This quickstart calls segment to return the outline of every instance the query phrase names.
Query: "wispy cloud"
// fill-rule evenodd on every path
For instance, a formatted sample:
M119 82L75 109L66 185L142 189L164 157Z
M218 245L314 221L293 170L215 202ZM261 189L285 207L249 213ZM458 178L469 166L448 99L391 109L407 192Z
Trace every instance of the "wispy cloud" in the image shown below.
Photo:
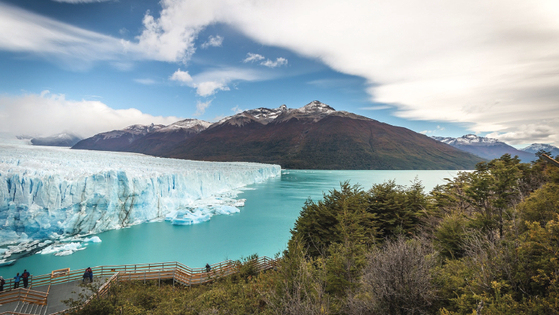
M435 0L417 1L409 0L341 2L333 0L293 0L264 2L223 0L207 0L202 7L196 2L184 0L163 0L161 17L158 21L159 37L172 36L214 23L227 23L261 44L289 49L303 56L320 60L337 71L365 78L368 86L367 90L373 102L395 104L396 115L407 119L434 120L469 124L475 132L512 132L533 121L559 116L559 88L559 54L556 48L559 41L559 2L546 0L495 0L490 2L474 0L439 1ZM318 23L307 15L310 9L328 23ZM290 21L278 28L277 21ZM559 141L556 128L552 137ZM188 52L186 46L175 51ZM189 21L182 24L178 19ZM255 61L262 62L264 58Z
M372 111L388 109L392 108L392 106L386 105L377 105L379 106L362 107L359 109L366 110L372 110Z
M209 47L218 47L222 46L223 40L224 38L218 35L215 36L211 35L210 35L207 41L201 44L201 48L205 49Z
M250 63L259 62L259 64L270 68L274 68L280 66L287 65L288 61L287 59L282 57L278 57L275 61L268 59L264 61L261 60L267 59L265 57L259 54L249 52L248 54L247 52L247 56L243 61L243 63Z
M130 43L112 37L89 31L60 22L0 2L0 50L37 54L55 59L60 62L79 68L87 67L92 62L102 60L115 60L123 57L130 47Z
M197 100L196 111L194 115L195 116L199 116L205 113L205 111L210 105L212 101L213 100L207 100L206 102L198 101Z
M169 79L190 87L195 88L199 96L206 97L213 95L219 91L227 91L231 89L227 86L234 81L255 81L264 80L268 77L266 74L248 69L234 68L218 68L199 73L193 76L189 75L188 71L183 71L179 69L172 74Z
M248 54L247 52L247 56L243 61L244 63L248 63L258 61L265 59L265 57L259 54L249 52Z
M287 65L288 61L288 60L282 57L280 57L273 61L269 59L265 61L260 63L262 65L268 67L273 68L281 66Z
M88 137L101 132L124 128L133 124L170 124L181 119L173 116L164 117L146 114L134 108L124 109L114 109L97 100L69 100L62 94L53 94L48 91L44 91L39 94L28 94L17 96L0 96L0 132L7 132L17 135L48 136L62 132L66 130L74 132L84 137Z
M144 78L140 79L134 79L134 82L136 82L140 84L147 85L153 85L157 83L155 80L148 78Z

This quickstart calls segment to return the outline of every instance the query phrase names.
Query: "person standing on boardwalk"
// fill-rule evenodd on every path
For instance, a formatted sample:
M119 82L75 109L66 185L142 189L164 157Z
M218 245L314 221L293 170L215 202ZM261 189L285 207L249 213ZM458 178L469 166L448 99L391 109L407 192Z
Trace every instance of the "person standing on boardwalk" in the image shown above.
M0 292L3 291L5 283L5 281L3 277L1 275L0 278Z
M29 280L30 273L25 269L24 272L23 271L21 278L22 276L23 284L24 288L27 288L28 284L28 280Z
M89 273L88 269L86 269L83 275L82 283L83 281L84 283L86 279L89 278Z
M91 268L89 267L88 266L87 270L90 281L91 282L93 282L93 273Z
M206 268L206 272L209 273L211 270L211 266L207 263L205 267Z
M17 274L14 278L14 289L18 288L19 287L19 283L21 279L21 277L19 273L17 273Z

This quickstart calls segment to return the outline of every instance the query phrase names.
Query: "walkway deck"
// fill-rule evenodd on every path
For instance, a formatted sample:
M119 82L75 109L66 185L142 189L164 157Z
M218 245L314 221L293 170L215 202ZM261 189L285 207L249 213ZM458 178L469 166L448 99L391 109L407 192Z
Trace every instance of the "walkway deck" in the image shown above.
M177 262L169 262L148 264L98 266L92 268L96 284L99 288L97 292L93 292L81 285L82 281L83 270L72 271L65 269L54 271L50 274L30 277L29 288L8 289L0 294L0 315L14 314L19 315L27 314L42 315L58 314L69 308L62 301L70 299L79 300L79 294L82 293L89 297L88 301L96 295L101 297L107 293L111 285L117 282L128 281L171 280L176 283L188 286L207 283L212 281L217 277L226 276L238 272L238 266L232 261L228 260L211 266L211 272L206 272L205 268L191 268ZM267 257L260 257L252 262L260 271L272 268L276 262ZM5 288L13 288L12 281L6 283Z

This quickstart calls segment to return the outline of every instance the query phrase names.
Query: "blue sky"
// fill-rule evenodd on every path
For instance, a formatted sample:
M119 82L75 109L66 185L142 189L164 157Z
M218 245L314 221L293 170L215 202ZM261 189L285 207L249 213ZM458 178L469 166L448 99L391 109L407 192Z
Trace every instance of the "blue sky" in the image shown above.
M85 136L134 124L171 123L184 117L214 121L242 110L264 107L273 108L283 104L296 109L316 99L334 107L429 135L456 136L472 133L494 137L519 147L535 142L559 144L559 46L559 4L555 1L476 1L350 0L346 2L323 0L250 1L246 0L164 0L160 1L104 0L0 0L0 131L34 136L49 135L68 130Z

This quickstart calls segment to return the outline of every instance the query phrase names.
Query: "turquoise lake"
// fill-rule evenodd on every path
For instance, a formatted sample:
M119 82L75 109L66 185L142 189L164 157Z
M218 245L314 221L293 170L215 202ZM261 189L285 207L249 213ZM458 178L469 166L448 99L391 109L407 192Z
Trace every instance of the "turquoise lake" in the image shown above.
M283 170L281 177L273 178L263 183L247 186L238 197L247 199L239 214L213 216L210 221L188 226L176 226L166 222L156 222L137 225L123 229L104 232L97 235L102 239L102 243L90 243L86 249L67 256L60 256L36 254L19 260L12 266L0 267L0 275L9 278L26 269L36 275L49 273L53 270L62 268L81 269L91 266L177 261L192 267L201 267L208 263L212 264L228 259L237 259L254 254L271 257L285 249L292 228L307 198L317 201L330 190L340 188L340 182L349 180L351 184L358 184L367 190L374 184L394 179L398 185L409 185L417 176L428 193L435 185L445 183L444 178L453 178L458 171L441 170L437 171L385 171L381 170L367 171L325 171Z

